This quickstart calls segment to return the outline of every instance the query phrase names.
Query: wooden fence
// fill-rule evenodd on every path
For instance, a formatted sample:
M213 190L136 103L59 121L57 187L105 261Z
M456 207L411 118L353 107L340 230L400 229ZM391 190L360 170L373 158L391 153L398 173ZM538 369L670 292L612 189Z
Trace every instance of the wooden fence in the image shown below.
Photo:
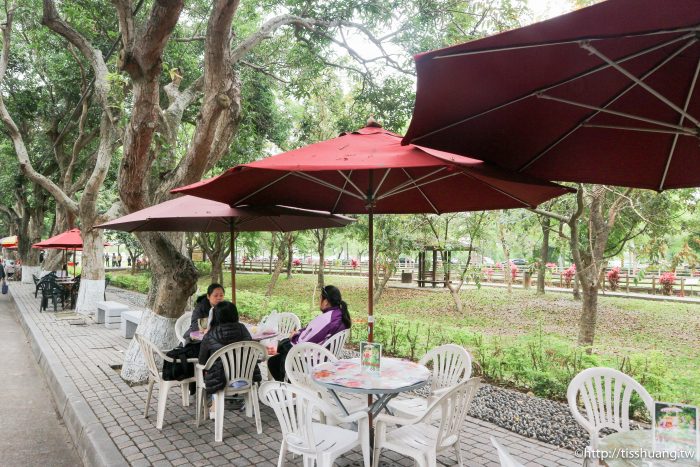
M644 277L639 279L637 275L628 274L626 270L621 270L616 290L622 292L645 293L662 296L665 292L658 273L649 273ZM694 275L689 272L682 272L678 271L670 293L677 296L700 296L700 271ZM364 276L368 275L368 263L365 261L357 263L354 268L349 262L330 262L323 266L324 274L333 275ZM431 271L427 271L426 278L418 285L426 287L443 287L445 280L457 280L464 265L452 264L449 278L444 274L442 264L439 264L434 277ZM402 262L397 264L396 272L390 280L418 283L418 264ZM566 288L571 289L573 285L573 277L569 285L563 268L551 268L546 276L546 285L550 287ZM482 284L505 284L503 270L492 266L482 266L480 277ZM274 261L271 266L269 261L241 261L236 263L239 271L270 273L275 266ZM512 283L529 287L534 287L537 280L537 270L528 277L527 268L519 267ZM292 266L293 274L317 274L319 264L302 264ZM603 290L612 290L610 283L606 280ZM471 278L470 283L474 282Z

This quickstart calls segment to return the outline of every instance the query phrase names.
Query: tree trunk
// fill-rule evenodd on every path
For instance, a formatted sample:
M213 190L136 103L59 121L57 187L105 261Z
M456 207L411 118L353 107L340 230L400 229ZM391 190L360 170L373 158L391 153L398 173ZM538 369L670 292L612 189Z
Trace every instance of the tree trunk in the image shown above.
M143 246L146 255L150 260L150 267L152 274L151 290L149 292L148 306L153 310L145 312L147 319L142 320L138 326L137 331L153 342L159 349L170 349L178 343L174 333L174 322L182 313L191 295L195 293L197 282L197 271L192 262L173 244L171 235L170 240L160 233L154 232L142 232L136 234ZM135 383L145 381L149 375L136 341L132 340L125 354L121 375L125 381ZM184 239L184 235L178 235Z
M88 314L95 313L97 309L97 302L104 300L105 275L104 256L103 244L104 246L103 230L99 229L92 229L92 225L96 223L87 216L84 218L85 226L81 229L81 233L83 244L81 282L75 308L76 312L83 314Z
M292 275L293 248L294 236L290 236L287 242L287 260L286 269L287 279L291 279Z
M461 299L460 292L461 287L464 281L460 281L460 283L456 286L450 282L446 282L446 286L450 292L456 308L457 313L462 314L463 310L463 303Z
M540 260L537 283L537 294L545 294L545 279L546 275L549 249L549 243L551 219L543 215L540 220L542 229L543 237L540 254Z
M317 249L319 256L319 268L317 278L317 282L318 290L322 290L325 284L324 270L322 266L325 261L325 247L328 236L328 229L316 229L314 233L316 240L317 245Z
M582 312L579 325L578 345L586 347L586 352L590 354L592 351L592 347L594 342L597 319L598 288L596 284L591 284L586 281L582 286L583 295L582 308Z
M504 280L507 285L507 291L509 294L512 293L512 276L510 262L510 249L508 244L506 240L504 228L503 223L499 223L498 232L499 230L499 236L505 257L503 266L504 276Z
M268 288L266 293L266 297L271 297L275 286L281 272L284 266L288 249L287 245L293 233L289 232L284 234L279 243L278 254L277 260L274 271L272 274Z
M222 283L220 282L222 275L222 266L220 262L211 260L213 261L211 263L212 265L210 277L212 283Z

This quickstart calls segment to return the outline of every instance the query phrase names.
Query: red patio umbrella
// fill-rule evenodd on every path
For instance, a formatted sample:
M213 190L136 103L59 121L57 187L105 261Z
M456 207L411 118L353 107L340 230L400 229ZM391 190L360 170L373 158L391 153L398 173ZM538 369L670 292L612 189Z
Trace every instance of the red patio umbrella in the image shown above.
M531 207L572 190L561 186L505 171L482 161L412 145L401 146L401 137L385 130L375 124L351 133L251 163L237 166L217 177L173 190L226 203L232 206L246 204L254 206L274 204L278 202L310 209L316 209L337 213L369 215L370 258L368 319L369 339L373 340L373 213L432 213L524 207Z
M129 232L144 231L207 232L231 232L231 267L232 297L234 304L236 300L235 271L235 236L238 232L267 231L284 232L307 229L341 227L353 222L353 219L324 212L281 206L270 206L253 208L245 207L233 208L226 204L191 196L183 196L138 211L95 227Z
M59 249L64 250L64 263L65 261L65 250L73 250L74 255L73 268L73 274L75 277L75 251L81 249L83 245L80 229L74 228L52 237L32 245L32 248L47 249Z
M417 55L418 88L413 118L404 142L475 156L513 170L550 180L619 185L659 190L700 185L700 92L697 88L700 65L700 0L610 0L546 21L479 40Z
M74 228L52 237L32 245L32 248L49 249L81 249L83 245L80 229Z

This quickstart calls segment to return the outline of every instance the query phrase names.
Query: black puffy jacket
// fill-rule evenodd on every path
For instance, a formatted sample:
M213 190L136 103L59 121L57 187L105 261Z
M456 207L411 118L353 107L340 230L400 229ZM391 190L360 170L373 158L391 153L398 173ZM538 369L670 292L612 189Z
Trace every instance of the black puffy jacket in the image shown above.
M230 344L241 341L251 341L252 337L246 327L239 322L234 323L225 323L217 325L213 325L210 331L205 334L201 344L199 356L199 363L204 365L212 354L223 347ZM218 359L206 373L204 378L206 387L206 392L211 395L222 389L226 386L227 382L222 362ZM256 364L253 378L255 382L260 382L262 379L260 371Z

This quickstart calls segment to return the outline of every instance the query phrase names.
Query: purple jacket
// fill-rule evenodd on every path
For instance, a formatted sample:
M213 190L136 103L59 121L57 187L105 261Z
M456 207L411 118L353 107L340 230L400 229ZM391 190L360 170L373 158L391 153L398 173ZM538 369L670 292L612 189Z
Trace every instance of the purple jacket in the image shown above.
M295 334L291 339L291 344L296 344L306 342L310 342L318 344L322 344L330 337L346 329L347 329L342 320L342 312L339 307L333 307L326 310L320 315L314 318L306 327L301 329L299 333Z

